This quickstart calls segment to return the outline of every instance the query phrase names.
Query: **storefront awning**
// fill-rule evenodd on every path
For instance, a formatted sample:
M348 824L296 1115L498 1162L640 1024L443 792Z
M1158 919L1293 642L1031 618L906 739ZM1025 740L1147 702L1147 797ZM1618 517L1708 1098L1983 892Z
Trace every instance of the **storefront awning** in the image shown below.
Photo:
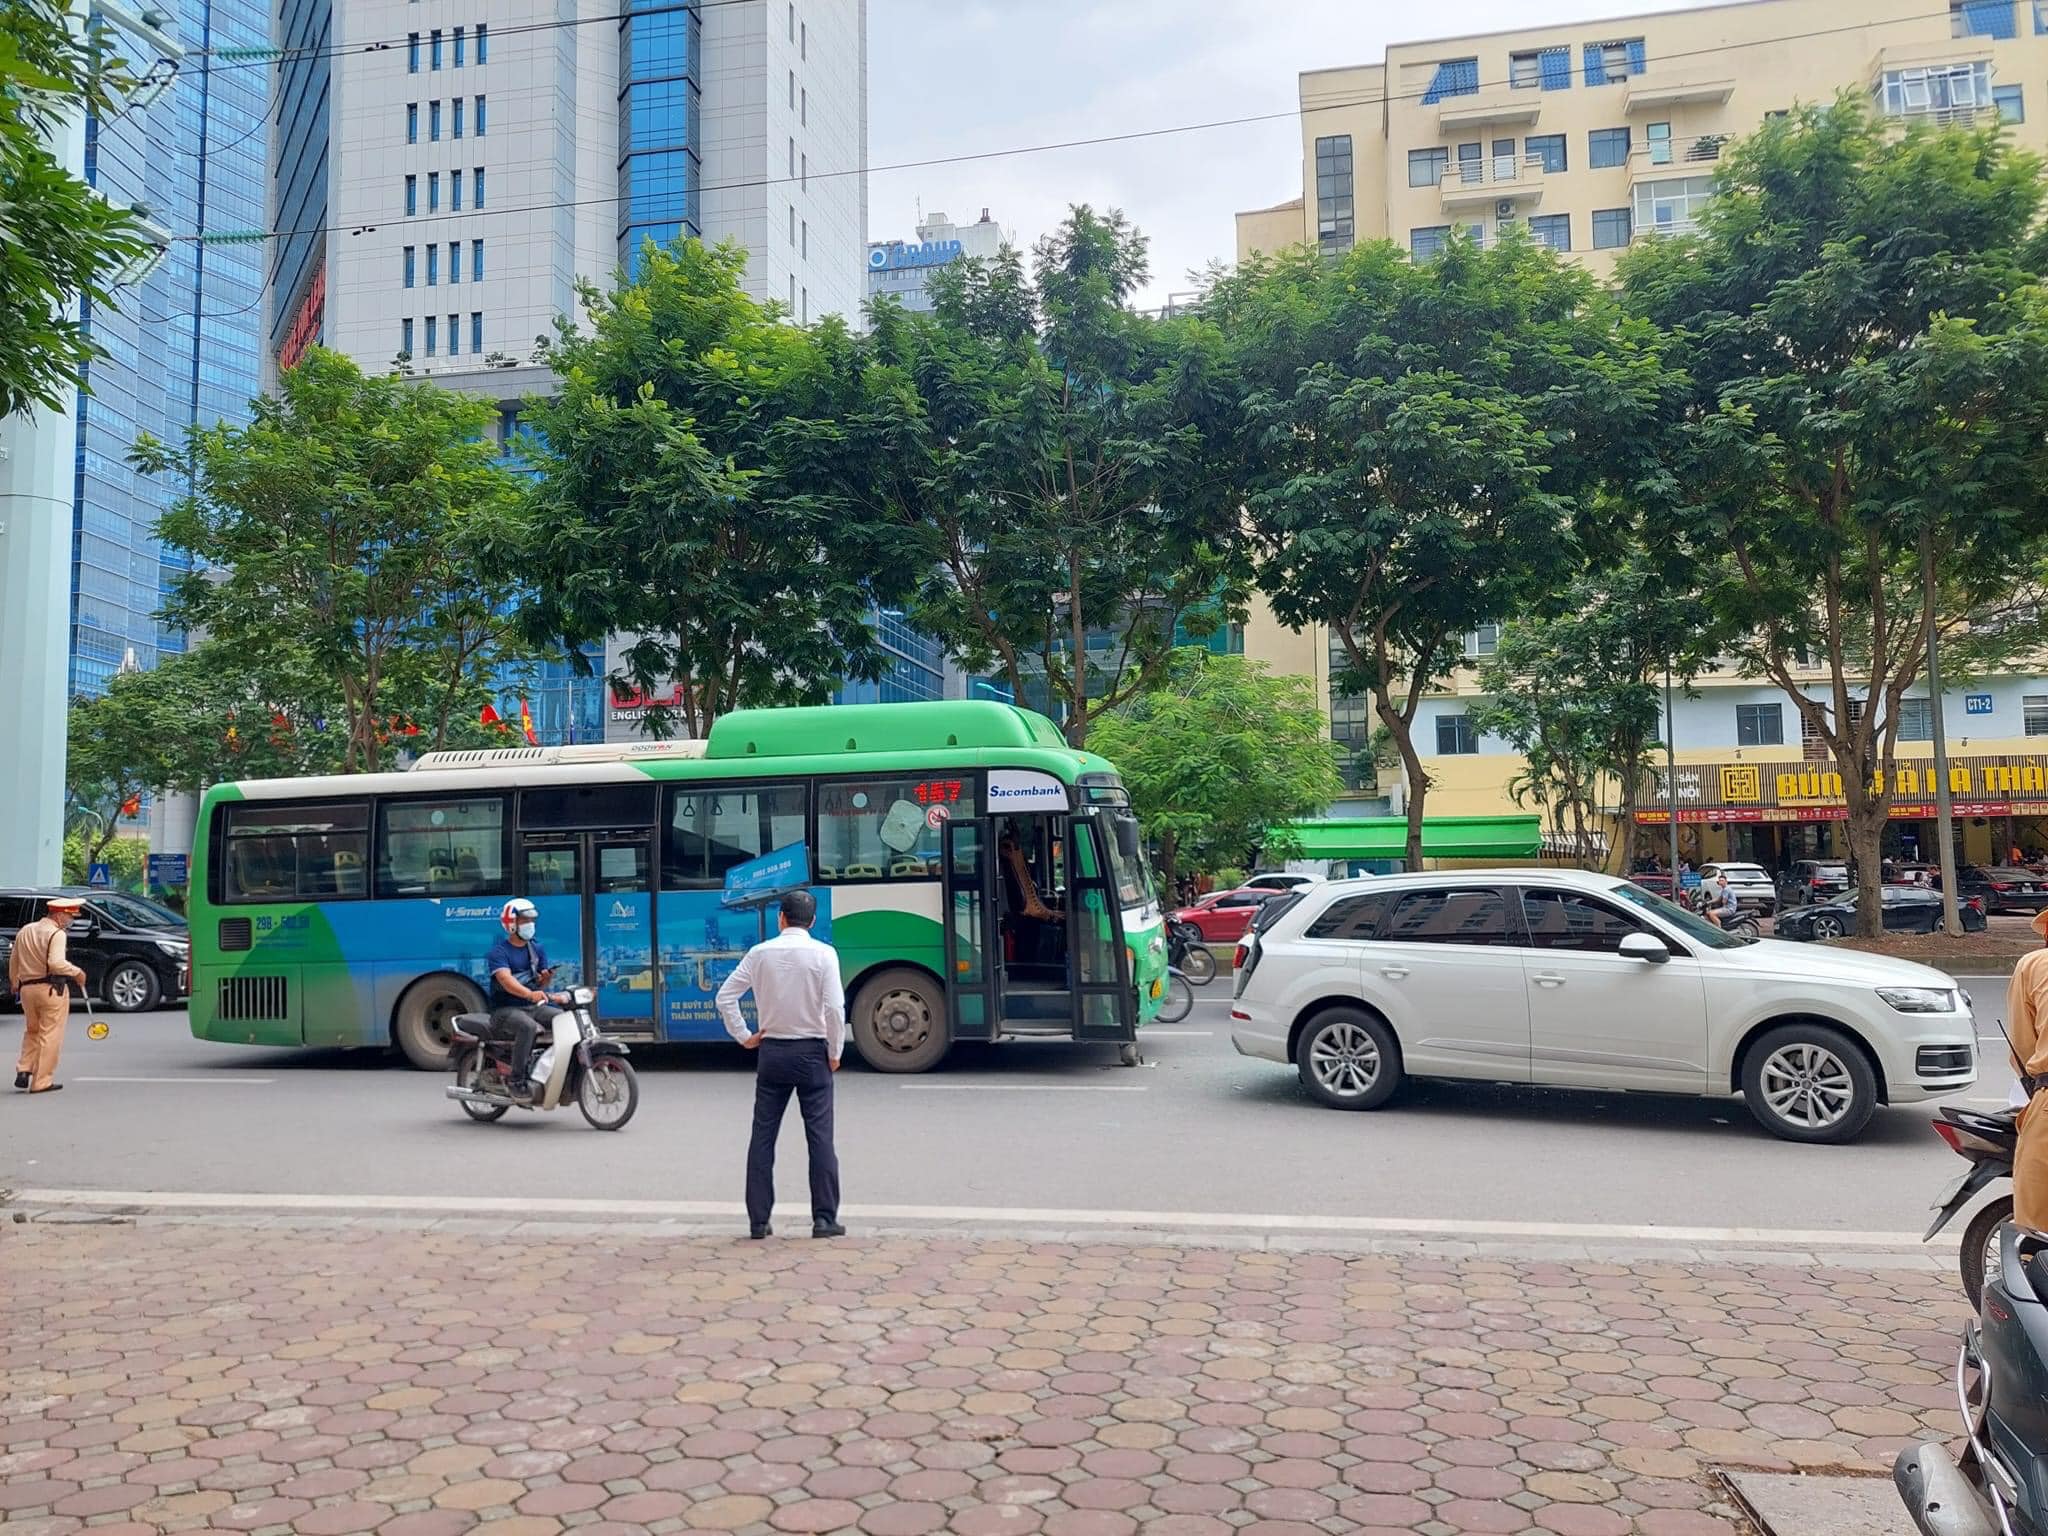
M1536 858L1542 850L1541 817L1532 815L1424 818L1422 851L1425 858ZM1286 828L1299 841L1301 859L1399 860L1406 855L1407 823L1406 818L1359 818L1298 822Z

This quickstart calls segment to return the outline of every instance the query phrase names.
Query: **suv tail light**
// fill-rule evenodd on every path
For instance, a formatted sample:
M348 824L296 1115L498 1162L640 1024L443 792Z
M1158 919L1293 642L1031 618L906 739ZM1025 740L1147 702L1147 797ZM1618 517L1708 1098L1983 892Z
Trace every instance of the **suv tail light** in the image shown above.
M1233 957L1233 969L1243 969L1249 957L1250 950L1248 945L1241 942L1236 946Z

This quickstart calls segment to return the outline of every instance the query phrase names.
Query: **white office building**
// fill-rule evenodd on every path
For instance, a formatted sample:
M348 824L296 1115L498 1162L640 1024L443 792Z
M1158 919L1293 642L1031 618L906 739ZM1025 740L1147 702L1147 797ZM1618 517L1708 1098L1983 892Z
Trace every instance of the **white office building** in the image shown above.
M992 220L988 208L983 208L978 222L956 226L940 211L918 222L915 241L894 240L871 242L867 248L867 293L870 298L890 297L910 311L928 311L933 307L927 284L932 273L960 259L992 259L1012 237Z
M414 370L451 386L489 389L476 370L526 360L560 314L573 313L578 279L604 283L650 239L662 244L686 233L745 247L749 290L806 322L834 312L856 317L865 292L857 273L866 237L866 0L635 0L284 0L281 40L319 62L321 79L298 81L280 121L270 190L275 227L301 232L278 246L272 277L271 362L287 364L317 340L375 368L405 352Z

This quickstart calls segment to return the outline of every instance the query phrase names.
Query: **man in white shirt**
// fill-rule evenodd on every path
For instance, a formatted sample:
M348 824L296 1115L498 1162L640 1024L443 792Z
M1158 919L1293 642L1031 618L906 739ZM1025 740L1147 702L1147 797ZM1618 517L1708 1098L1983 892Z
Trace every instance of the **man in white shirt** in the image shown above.
M797 1096L805 1126L814 1238L841 1237L846 1231L837 1220L840 1192L838 1163L833 1143L833 1075L839 1069L845 1038L844 989L835 949L811 936L817 901L809 891L797 889L781 897L778 935L751 948L717 991L716 1006L728 1032L743 1048L758 1051L755 1105L747 1159L746 1200L752 1239L770 1237L775 1144L791 1092ZM754 993L759 1028L750 1032L738 1004L749 989Z

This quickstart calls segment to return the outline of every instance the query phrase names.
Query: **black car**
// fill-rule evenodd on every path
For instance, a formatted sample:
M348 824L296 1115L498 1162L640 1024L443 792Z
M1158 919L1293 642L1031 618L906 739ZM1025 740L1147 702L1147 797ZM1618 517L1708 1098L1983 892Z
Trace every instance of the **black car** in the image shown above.
M190 934L185 920L173 911L136 896L81 887L27 888L0 888L0 942L11 944L12 933L45 915L48 899L55 895L76 896L86 903L67 933L67 954L86 973L88 991L116 1012L135 1012L182 1001L190 991Z
M2048 882L2029 870L2015 867L1966 865L1958 871L1958 894L1962 897L1979 899L1989 912L2037 912L2048 906Z
M1832 860L1801 860L1780 875L1777 884L1780 909L1828 901L1849 891L1852 885L1846 863Z
M1857 918L1857 896L1852 893L1778 913L1773 930L1775 938L1798 940L1823 940L1843 937L1855 931ZM1890 886L1882 888L1883 926L1886 931L1930 934L1940 930L1942 920L1942 899L1940 893L1919 888ZM1965 932L1981 932L1989 925L1981 907L1971 898L1960 898L1959 913Z

